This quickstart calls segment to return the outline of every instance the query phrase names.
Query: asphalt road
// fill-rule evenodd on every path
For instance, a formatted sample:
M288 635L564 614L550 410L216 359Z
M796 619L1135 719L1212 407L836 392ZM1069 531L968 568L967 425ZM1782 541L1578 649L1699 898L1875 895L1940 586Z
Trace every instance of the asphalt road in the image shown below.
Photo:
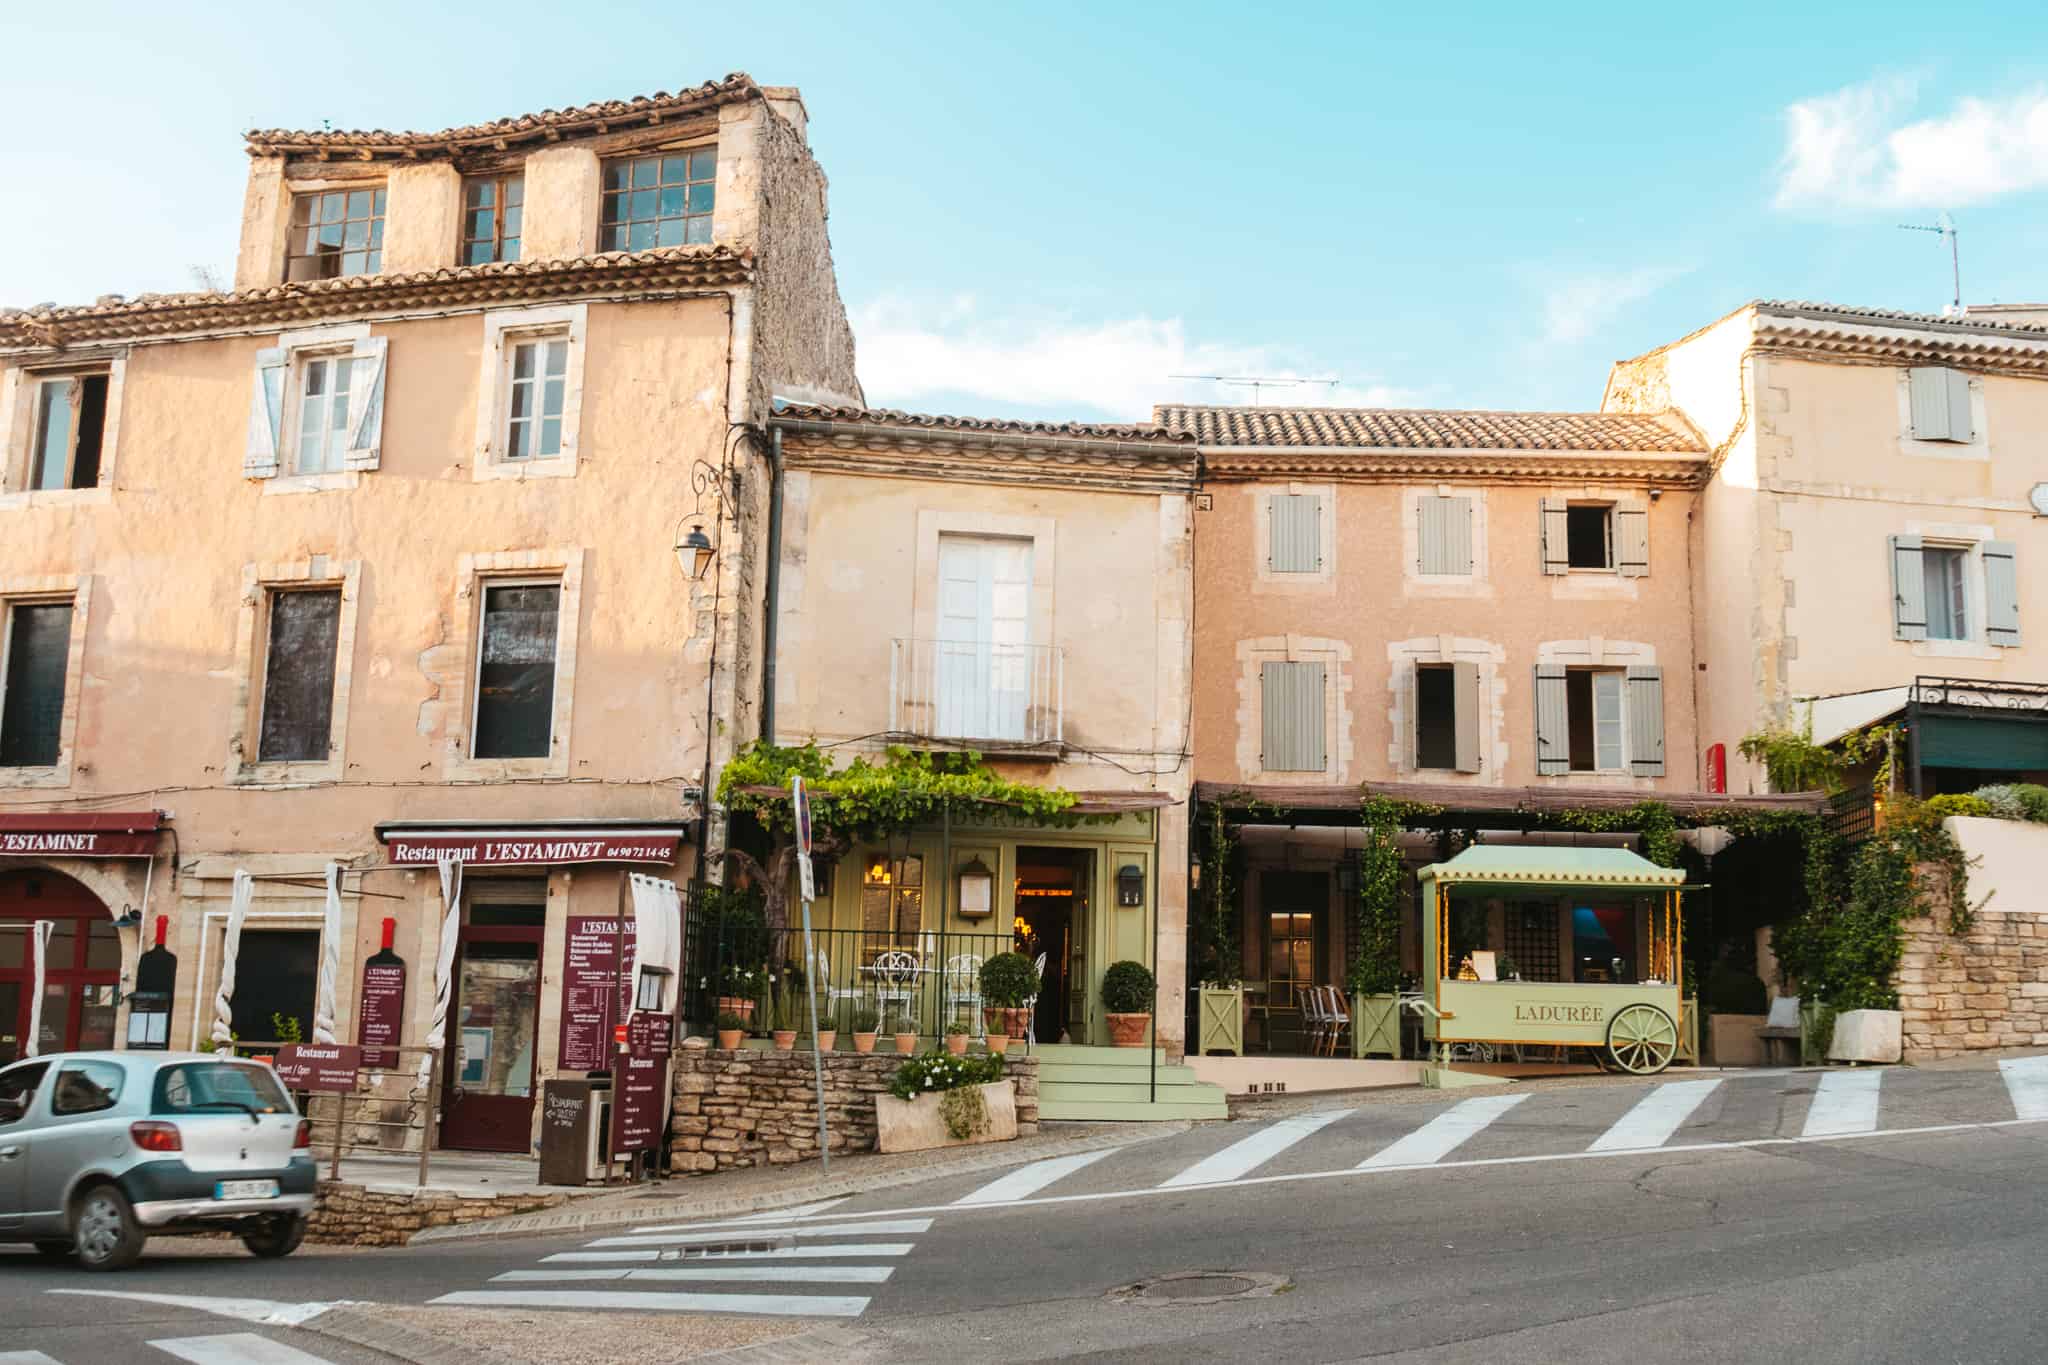
M165 1242L132 1272L100 1276L0 1251L0 1350L40 1349L59 1362L165 1360L146 1340L204 1334L208 1324L136 1304L82 1312L47 1290L77 1287L173 1295L681 1314L748 1312L831 1330L816 1358L971 1361L980 1359L1530 1361L2038 1362L2048 1358L2041 1266L2048 1265L2048 1120L2048 1058L2025 1074L1986 1069L1799 1072L1483 1092L1336 1097L1049 1165L949 1177L805 1210L715 1225L650 1224L555 1238L441 1243L399 1252L304 1252L280 1263L256 1263L223 1246ZM1131 1284L1196 1271L1242 1278L1165 1283L1166 1303ZM318 1360L357 1360L336 1343L294 1341ZM214 1332L279 1330L212 1319ZM546 1361L547 1341L520 1349Z

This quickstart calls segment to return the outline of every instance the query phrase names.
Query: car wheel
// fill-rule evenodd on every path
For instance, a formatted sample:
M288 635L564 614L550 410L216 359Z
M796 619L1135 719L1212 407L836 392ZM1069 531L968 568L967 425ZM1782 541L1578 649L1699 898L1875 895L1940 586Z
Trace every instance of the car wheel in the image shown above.
M132 1265L141 1255L147 1235L136 1221L130 1203L118 1188L110 1184L101 1184L90 1188L77 1197L72 1214L72 1242L80 1265L91 1270L115 1270Z
M34 1243L34 1248L42 1257L52 1260L70 1260L74 1255L74 1247L67 1241L43 1240Z
M273 1215L262 1220L258 1230L243 1234L242 1239L248 1250L257 1257L274 1258L288 1255L300 1245L307 1231L308 1221L304 1215Z

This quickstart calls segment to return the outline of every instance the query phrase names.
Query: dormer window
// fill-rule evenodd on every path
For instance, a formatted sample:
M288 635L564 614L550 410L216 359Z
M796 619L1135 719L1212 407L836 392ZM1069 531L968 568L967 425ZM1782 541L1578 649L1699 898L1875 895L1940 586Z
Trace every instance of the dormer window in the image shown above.
M471 178L464 185L464 219L461 264L470 265L519 260L521 227L523 211L523 175Z
M292 282L377 273L381 268L386 192L383 187L328 190L295 195L288 246L286 280Z
M712 218L715 196L716 148L706 147L684 152L609 161L603 167L603 196L599 248L603 251L634 251L691 243L709 243L712 239Z

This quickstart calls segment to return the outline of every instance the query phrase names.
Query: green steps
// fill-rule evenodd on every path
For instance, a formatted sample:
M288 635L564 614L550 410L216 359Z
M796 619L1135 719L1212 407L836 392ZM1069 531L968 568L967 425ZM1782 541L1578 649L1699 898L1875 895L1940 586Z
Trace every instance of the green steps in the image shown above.
M1163 1054L1142 1050L1060 1044L1038 1046L1033 1053L1039 1060L1039 1116L1046 1120L1141 1121L1216 1119L1228 1117L1222 1088L1200 1080L1185 1067L1169 1064Z

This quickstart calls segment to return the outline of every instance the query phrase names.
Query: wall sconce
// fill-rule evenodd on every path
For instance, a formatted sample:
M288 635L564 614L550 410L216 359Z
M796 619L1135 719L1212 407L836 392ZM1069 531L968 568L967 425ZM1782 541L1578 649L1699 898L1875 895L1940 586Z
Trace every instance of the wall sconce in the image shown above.
M680 566L692 581L701 580L714 554L714 547L700 523L693 523L685 535L678 537L674 548Z
M957 905L958 913L964 917L978 917L992 913L993 874L978 855L960 869L957 875L958 888Z
M1144 905L1144 876L1142 868L1137 863L1125 863L1119 869L1116 876L1117 904L1119 908L1136 908Z
M673 547L680 567L692 581L701 581L717 552L715 543L706 531L705 497L708 493L714 500L714 512L720 516L732 514L739 495L739 471L731 466L714 466L701 459L693 459L690 477L695 499L693 511L678 523Z
M1189 876L1191 889L1199 891L1201 887L1201 862L1197 860L1191 860Z

